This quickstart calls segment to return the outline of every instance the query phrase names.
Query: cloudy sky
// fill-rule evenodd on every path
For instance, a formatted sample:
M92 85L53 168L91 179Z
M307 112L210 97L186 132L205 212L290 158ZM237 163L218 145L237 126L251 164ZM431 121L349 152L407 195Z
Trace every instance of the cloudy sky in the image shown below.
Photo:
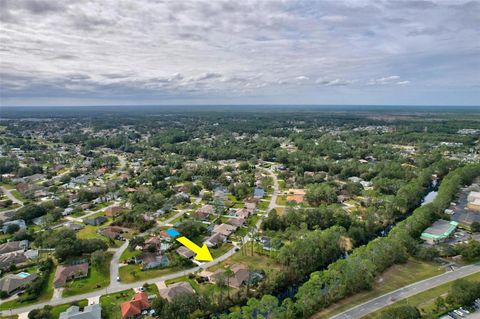
M139 0L0 0L0 105L192 104L373 104L480 105L480 1L448 0L423 1L365 0L280 0L276 1L262 0L149 1Z

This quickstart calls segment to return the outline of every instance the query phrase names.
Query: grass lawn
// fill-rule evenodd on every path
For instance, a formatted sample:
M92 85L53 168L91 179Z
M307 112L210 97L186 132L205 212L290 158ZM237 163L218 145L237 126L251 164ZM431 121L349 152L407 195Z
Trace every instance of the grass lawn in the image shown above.
M77 232L77 237L80 239L94 239L92 238L99 239L105 239L105 237L97 233L97 231L100 227L99 226L85 225L85 227Z
M107 224L105 224L101 226L84 225L85 227L77 232L77 235L79 239L100 239L106 242L109 246L113 248L120 247L123 242L116 240L115 239L115 244L113 245L108 238L97 233L97 230L103 227Z
M453 281L446 283L429 290L399 301L387 307L363 317L365 319L379 318L381 313L386 310L386 309L408 304L417 307L421 312L423 318L436 318L441 315L444 311L438 312L434 303L436 298L440 296L444 295L448 293L453 283ZM480 282L480 273L476 273L463 278L471 281L475 281Z
M71 306L75 305L81 308L83 308L88 305L88 301L87 299L83 299L83 300L78 301L64 304L55 306L53 306L51 310L52 318L54 319L58 319L60 314L61 313L65 311Z
M201 284L197 283L195 279L192 279L187 276L182 276L177 278L169 280L168 280L164 283L168 286L175 283L180 282L188 282L197 293L201 293L208 296L212 297L217 294L221 292L217 285L210 283L206 282Z
M282 205L283 206L287 204L287 197L282 195L281 196L277 196L276 204L278 205Z
M141 255L141 251L135 250L130 250L128 247L122 254L120 258L120 262L121 261L127 260L136 256L137 256Z
M89 274L86 278L77 279L67 283L67 285L64 290L62 296L65 297L81 294L107 287L110 282L110 264L113 254L108 252L106 254L105 262L99 267L90 266Z
M0 304L0 310L5 310L17 308L22 307L41 302L50 300L52 298L53 294L53 283L55 271L55 267L53 267L51 272L50 272L47 285L44 286L40 295L36 300L34 300L26 302L21 302L17 299L7 302Z
M270 202L269 201L265 201L263 200L258 203L257 207L259 210L263 210L265 211L268 207Z
M18 315L12 315L10 316L0 316L0 319L18 319Z
M223 262L209 268L208 267L208 271L214 271L218 269L223 269L231 266L236 263L240 263L244 264L248 266L252 269L263 269L267 273L274 271L276 272L280 269L280 265L272 259L267 256L258 254L254 252L253 256L250 255L250 249L248 249L248 255L242 255L242 249ZM247 246L250 248L250 245Z
M346 310L354 306L386 293L418 281L444 273L444 269L433 263L421 261L411 258L407 263L393 266L377 277L373 289L369 291L359 293L339 301L327 308L314 315L312 318L327 318Z
M11 193L14 197L23 202L27 200L26 199L18 190L12 190Z
M0 182L0 186L3 186L4 188L9 190L14 189L14 185L9 184L2 182Z
M147 270L143 271L139 265L134 264L130 265L123 266L119 268L119 274L121 282L128 283L136 282L140 282L149 279L173 273L186 269L191 268L191 266L185 268L177 267L162 268Z
M233 245L228 243L223 243L219 248L211 249L210 250L211 253L213 258L217 258L224 254L228 251L233 248Z
M100 301L102 308L102 317L105 319L121 319L120 305L121 303L129 300L133 297L134 293L133 289L127 290L115 293L104 295L100 297Z
M121 319L120 305L121 303L129 300L133 297L134 293L134 289L127 290L115 293L104 295L100 297L100 301L102 308L102 319ZM159 295L157 285L149 285L146 290L149 295L154 294Z
M107 202L103 203L99 203L94 205L90 210L95 211L102 209L112 204L112 202Z

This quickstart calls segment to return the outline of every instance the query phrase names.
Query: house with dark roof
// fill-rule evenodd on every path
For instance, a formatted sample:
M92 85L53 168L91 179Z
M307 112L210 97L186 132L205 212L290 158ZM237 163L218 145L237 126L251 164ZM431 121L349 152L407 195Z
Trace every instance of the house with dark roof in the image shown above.
M168 266L170 263L170 261L167 255L163 254L146 252L143 252L140 256L136 256L135 259L135 263L140 264L144 270L159 268Z
M108 226L98 230L98 233L101 235L114 240L124 240L124 236L123 235L124 231L121 227L113 226Z
M172 299L178 296L186 294L191 294L195 293L195 292L192 287L188 282L179 282L169 286L166 288L160 289L160 296L165 299L169 301L172 301Z
M176 251L179 255L185 258L190 259L195 255L195 253L189 249L184 246L180 246Z
M31 274L24 272L16 274L7 274L0 278L0 291L5 292L9 295L11 295L15 293L23 290L27 288L29 284L35 280L39 276L36 274Z
M208 246L209 248L216 247L220 244L225 242L227 238L226 236L225 236L220 233L214 233L204 241L204 244Z
M88 275L89 267L88 262L72 265L59 265L56 270L54 278L54 287L57 288L64 287L67 281L85 277Z
M92 218L87 218L83 220L83 223L88 224L86 225L98 226L104 223L108 220L107 217L103 216L100 216Z
M120 304L122 319L134 318L140 315L146 309L150 308L150 304L148 300L148 296L146 292L139 292L133 296L132 300L124 302Z
M235 264L230 267L230 269L233 273L232 277L229 278L228 283L231 286L235 288L239 288L249 280L250 276L250 272L246 266L242 264Z

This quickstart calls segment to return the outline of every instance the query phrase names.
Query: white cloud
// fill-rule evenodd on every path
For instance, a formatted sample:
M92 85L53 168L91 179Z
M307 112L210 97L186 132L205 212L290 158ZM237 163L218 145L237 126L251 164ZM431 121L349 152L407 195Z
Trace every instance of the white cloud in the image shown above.
M183 98L211 99L216 96L228 98L233 93L267 97L286 92L293 95L319 97L315 87L309 80L319 78L314 82L325 87L323 91L335 86L360 87L360 83L376 86L404 85L414 81L416 88L436 86L454 88L460 85L476 87L480 81L474 71L479 64L480 49L474 40L480 38L479 22L480 2L463 0L453 1L436 0L429 3L379 1L314 1L294 0L274 1L254 0L244 1L216 0L152 1L116 0L62 1L32 0L2 0L0 14L0 61L1 99L11 101L25 97L71 96L107 99L121 95L156 100Z
M356 82L355 80L351 80L337 79L330 80L322 78L320 78L315 81L316 85L317 84L325 86L345 86L350 85Z

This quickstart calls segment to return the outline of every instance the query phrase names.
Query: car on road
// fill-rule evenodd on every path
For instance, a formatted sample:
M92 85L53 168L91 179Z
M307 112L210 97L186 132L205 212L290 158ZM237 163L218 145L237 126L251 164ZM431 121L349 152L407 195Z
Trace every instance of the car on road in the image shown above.
M120 281L120 277L118 275L116 279L118 281Z

